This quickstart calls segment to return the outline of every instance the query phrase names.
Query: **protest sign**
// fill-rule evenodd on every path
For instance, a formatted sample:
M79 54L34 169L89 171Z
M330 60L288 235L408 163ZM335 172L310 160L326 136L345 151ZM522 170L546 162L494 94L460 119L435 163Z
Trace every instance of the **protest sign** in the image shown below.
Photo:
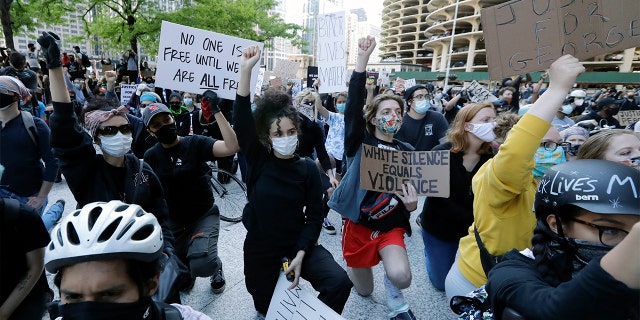
M143 78L152 77L156 74L155 73L153 70L144 70L140 72L140 73Z
M262 85L264 80L265 72L266 69L264 68L260 68L259 71L255 87L254 91L255 95L260 96L262 93Z
M120 102L122 105L126 105L129 101L132 95L136 92L137 86L137 85L120 84L121 91Z
M317 15L317 50L318 72L321 85L320 84L319 93L341 92L346 90L346 80L347 50L345 28L345 16L344 12Z
M625 127L640 120L640 110L628 110L624 111L619 111L617 115L613 116L620 122L620 125Z
M416 85L416 79L414 78L410 79L405 80L405 82L404 87L406 88L410 88Z
M114 70L114 66L112 65L108 65L102 64L102 71L103 75L106 71L112 71Z
M258 44L262 50L263 44L253 41L163 21L161 29L156 76L156 86L200 94L207 90L214 90L222 98L234 100L240 76L240 59L243 48ZM256 64L252 71L252 79L249 87L254 90L260 64Z
M270 88L271 88L275 89L280 90L282 85L282 78L278 77L276 77L274 78L269 80L269 84Z
M443 197L448 197L450 193L449 186L449 172L450 150L438 151L401 151L385 149L363 144L362 149L360 176L360 188L380 192L394 193L398 192L402 194L404 184L409 183L413 184L418 195L422 196Z
M621 0L615 1L595 0L591 1L559 0L550 0L530 1L515 0L482 9L481 17L489 71L491 80L546 69L554 60L565 54L570 54L582 60L606 53L621 51L628 48L640 46L640 16L638 8L638 0Z
M300 63L298 62L280 59L275 62L276 63L274 67L273 74L274 76L279 77L283 79L292 79L297 78L297 72L300 67Z
M310 88L312 87L314 82L318 77L318 67L314 66L308 66L307 71L307 87Z
M299 79L290 79L286 82L294 84L293 85L292 90L292 97L294 97L295 98L298 93L302 90L302 81Z
M388 86L390 83L389 76L389 72L387 71L380 71L379 76L379 80L380 78L382 82L381 85L384 86Z
M297 286L291 290L287 290L291 283L286 279L285 274L281 272L271 300L269 308L265 320L295 320L312 319L316 320L325 319L345 320L340 315L320 301L314 294Z
M467 87L467 91L469 95L469 99L475 103L488 102L492 102L498 99L490 91L481 84L474 80L473 80L469 86Z

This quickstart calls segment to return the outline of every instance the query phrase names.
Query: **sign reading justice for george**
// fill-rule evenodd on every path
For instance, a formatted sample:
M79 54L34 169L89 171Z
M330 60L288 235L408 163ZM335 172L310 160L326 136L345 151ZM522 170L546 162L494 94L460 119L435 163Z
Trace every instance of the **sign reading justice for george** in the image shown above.
M529 72L547 69L554 60L565 54L570 54L581 60L607 53L621 51L628 48L640 46L640 13L638 0L592 0L588 1L570 0L513 0L481 10L481 17L487 53L487 61L491 80Z
M263 44L253 41L163 21L161 29L156 76L156 86L194 93L201 93L209 89L214 91L222 98L235 100L240 76L240 59L243 48L253 45L259 45L262 51ZM260 65L256 64L252 71L250 88L254 90L257 81Z
M364 144L362 144L362 152L360 174L360 188L373 191L402 194L404 184L409 183L413 184L418 195L437 197L448 197L450 193L449 183L450 177L449 171L450 159L450 151L446 150L440 151L400 151L380 148Z

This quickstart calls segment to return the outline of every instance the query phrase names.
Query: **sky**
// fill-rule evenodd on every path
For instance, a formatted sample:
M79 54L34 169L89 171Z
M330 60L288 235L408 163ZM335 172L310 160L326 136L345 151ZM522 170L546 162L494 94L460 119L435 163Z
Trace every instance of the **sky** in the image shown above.
M381 24L381 17L380 15L382 11L383 5L383 0L344 0L345 9L349 9L364 8L367 14L367 17L370 23L379 27Z

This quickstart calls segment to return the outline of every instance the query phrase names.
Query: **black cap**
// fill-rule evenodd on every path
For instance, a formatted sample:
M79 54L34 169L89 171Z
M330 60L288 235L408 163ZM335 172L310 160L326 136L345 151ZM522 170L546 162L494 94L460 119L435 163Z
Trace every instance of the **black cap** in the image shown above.
M412 99L413 95L414 92L418 90L423 89L428 91L427 87L423 85L417 85L410 87L411 88L405 90L403 97L404 100L407 101L411 99Z
M162 113L166 113L171 114L171 112L169 108L165 105L161 103L152 103L142 110L142 116L145 127L148 127L150 122L155 115Z
M600 110L604 107L612 104L616 104L618 105L622 103L624 101L622 100L618 100L614 98L608 97L598 101L597 105L597 109Z

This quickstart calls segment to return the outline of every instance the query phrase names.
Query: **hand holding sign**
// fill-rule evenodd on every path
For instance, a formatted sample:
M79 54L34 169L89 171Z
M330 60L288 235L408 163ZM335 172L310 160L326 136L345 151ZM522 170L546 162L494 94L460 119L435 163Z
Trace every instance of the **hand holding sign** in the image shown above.
M549 75L553 81L550 82L550 86L559 86L566 92L570 90L575 82L576 78L585 71L585 69L578 59L570 55L564 55L557 60L551 64L549 71Z
M396 191L396 195L400 198L403 203L408 211L411 212L417 209L418 199L416 190L412 183L407 183L402 185L402 191L403 191L402 195Z
M291 285L288 289L291 290L295 288L298 284L301 273L302 263L303 260L305 255L305 251L301 250L300 249L297 253L296 257L293 259L289 265L289 269L286 271L293 272L294 274L294 279Z

